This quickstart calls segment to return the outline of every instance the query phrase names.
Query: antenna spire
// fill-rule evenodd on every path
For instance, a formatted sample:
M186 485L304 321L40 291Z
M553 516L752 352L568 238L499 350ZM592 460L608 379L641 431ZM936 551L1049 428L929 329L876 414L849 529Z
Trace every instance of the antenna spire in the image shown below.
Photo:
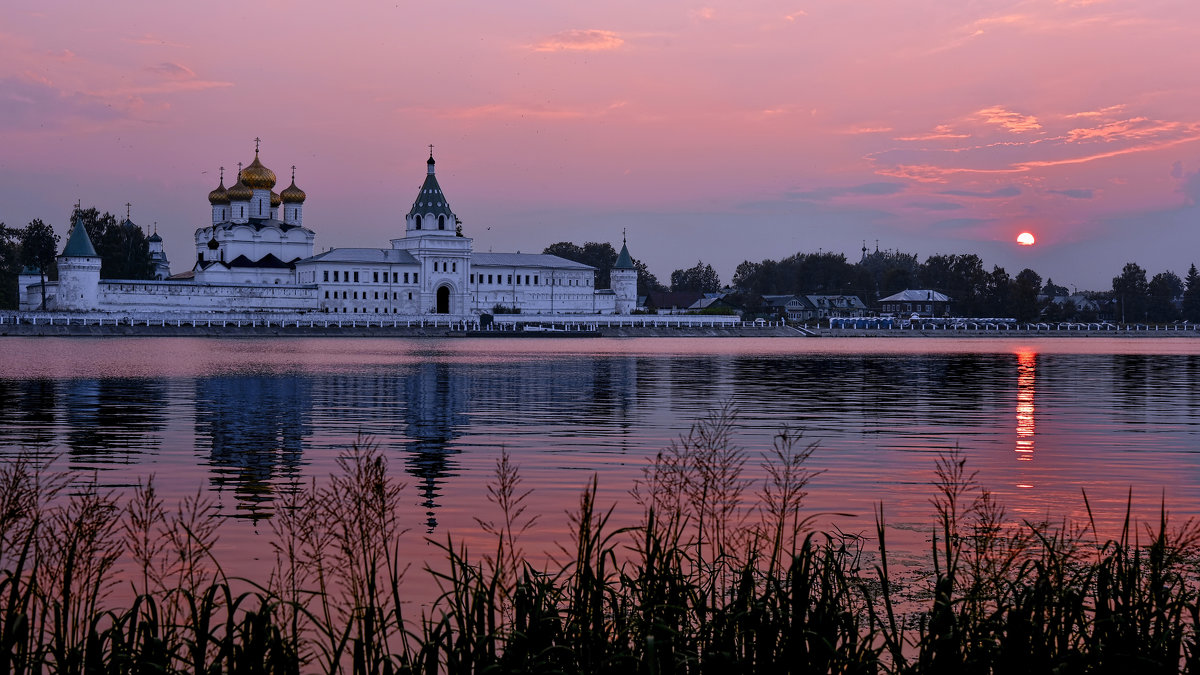
M257 137L254 139L255 143L255 146L256 158L259 152L260 139L261 138Z
M220 183L223 184L223 177L224 167L220 165L219 169L220 177Z
M429 158L433 160L433 152L434 146L435 145L431 144L429 146L430 154Z
M294 185L295 179L295 174L296 166L292 164L291 168L292 172L292 182Z
M130 217L131 211L131 203L127 202L125 205L127 208L127 216L126 220L130 220L131 216Z

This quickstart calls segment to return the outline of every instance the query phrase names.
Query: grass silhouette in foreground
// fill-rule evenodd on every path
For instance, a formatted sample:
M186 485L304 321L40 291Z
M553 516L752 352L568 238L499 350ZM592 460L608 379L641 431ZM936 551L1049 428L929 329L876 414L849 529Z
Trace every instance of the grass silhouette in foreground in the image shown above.
M488 494L499 518L478 523L496 546L477 558L451 540L439 544L447 561L435 570L404 570L400 553L405 534L396 510L400 490L381 453L364 443L345 454L329 481L288 495L271 522L276 565L263 579L227 579L212 554L220 520L214 505L199 494L168 511L151 483L122 498L90 487L68 491L65 476L43 471L33 458L21 457L0 467L0 673L435 673L439 672L700 673L754 672L915 673L1198 672L1196 626L1200 613L1195 561L1200 528L1190 521L1175 529L1165 516L1146 529L1127 519L1117 540L1098 541L1093 523L1011 523L954 451L939 458L934 472L936 518L927 585L899 584L889 565L882 505L877 511L874 547L857 536L811 532L812 521L800 514L806 486L815 475L803 465L814 448L784 430L762 458L765 479L752 482L744 473L751 455L731 442L735 413L727 406L706 417L649 463L631 493L644 510L640 524L618 529L596 498L596 481L584 489L572 518L572 540L545 566L529 565L519 542L536 520L527 516L519 472L503 452ZM441 586L437 601L407 617L404 586L431 578ZM133 601L116 608L109 601L116 584L132 585Z

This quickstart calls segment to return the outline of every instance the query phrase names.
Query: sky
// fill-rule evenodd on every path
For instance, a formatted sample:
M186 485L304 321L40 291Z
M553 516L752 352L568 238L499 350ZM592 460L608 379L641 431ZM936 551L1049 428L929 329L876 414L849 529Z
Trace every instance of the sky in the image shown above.
M477 250L538 252L555 241L620 243L626 231L631 252L662 280L702 259L728 282L738 262L830 250L858 261L863 246L915 254L974 253L1014 275L1026 266L1068 288L1104 290L1126 262L1183 276L1200 253L1200 4L1190 0L815 0L736 2L629 1L385 2L204 2L9 0L0 7L0 220L16 228L41 217L64 236L75 201L124 216L162 236L175 273L194 261L193 231L211 221L207 193L254 155L254 138L261 138L261 159L287 186L293 164L317 247L383 247L404 233L403 219L424 177L428 145L433 144L440 183ZM1021 248L1014 240L1022 230L1036 234L1037 245Z

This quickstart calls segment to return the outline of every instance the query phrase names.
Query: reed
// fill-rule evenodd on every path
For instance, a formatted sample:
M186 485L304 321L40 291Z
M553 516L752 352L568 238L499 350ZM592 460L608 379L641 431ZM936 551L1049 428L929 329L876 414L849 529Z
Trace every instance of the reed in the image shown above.
M396 507L403 487L390 474L383 453L363 439L339 459L335 475L284 494L271 524L275 563L265 579L228 579L213 555L221 518L201 493L167 507L150 482L120 496L46 470L45 458L24 455L0 466L0 673L435 673L442 672L691 673L728 672L929 673L1198 672L1200 593L1196 572L1200 525L1191 521L1173 526L1163 505L1156 523L1135 524L1128 513L1118 537L1102 540L1093 522L1015 522L977 481L958 450L942 455L933 468L933 518L927 576L898 579L890 561L883 504L876 510L875 539L815 530L813 516L802 511L806 487L817 475L804 464L817 447L781 430L752 479L747 467L756 459L732 441L736 410L727 406L702 419L649 463L631 494L644 509L640 523L613 523L613 507L598 503L596 477L585 487L570 518L572 536L546 563L532 564L520 541L533 526L518 468L503 450L488 495L497 515L477 524L495 542L477 557L453 539L437 543L445 562L417 572L404 568L401 552L408 537ZM405 585L413 575L439 583L439 597L414 616L404 613ZM117 584L127 584L128 603L114 603Z

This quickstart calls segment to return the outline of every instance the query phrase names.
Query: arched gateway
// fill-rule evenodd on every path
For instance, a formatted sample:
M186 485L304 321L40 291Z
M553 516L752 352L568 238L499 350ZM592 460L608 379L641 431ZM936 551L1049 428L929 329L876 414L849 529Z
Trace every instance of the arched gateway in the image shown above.
M436 292L436 313L442 314L446 314L450 313L450 290L448 286L440 286Z

